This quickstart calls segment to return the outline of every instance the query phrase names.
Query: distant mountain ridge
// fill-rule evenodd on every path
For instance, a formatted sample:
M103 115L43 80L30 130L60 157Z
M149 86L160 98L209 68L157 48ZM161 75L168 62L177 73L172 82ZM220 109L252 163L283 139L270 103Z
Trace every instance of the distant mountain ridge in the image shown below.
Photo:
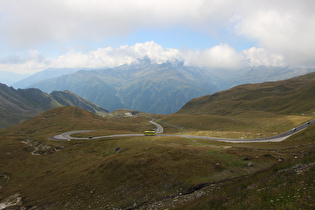
M209 73L200 69L196 70L182 65L176 66L169 63L159 64L143 63L139 65L126 65L111 69L84 71L82 70L75 73L54 78L40 82L31 86L42 90L49 93L55 90L69 90L111 111L120 108L136 109L142 111L152 113L163 113L168 114L176 111L188 101L192 98L204 95L210 92L214 92L218 90L214 84L214 81L209 77Z
M29 84L35 83L48 79L60 76L67 74L73 73L80 70L80 68L49 68L34 74L28 77L14 83L11 85L15 88L28 88L26 87L30 85Z
M50 94L45 93L38 89L33 88L25 89L19 89L17 90L13 88L0 83L0 128L4 128L18 123L26 119L28 119L42 112L55 107L70 105L73 106L77 106L84 109L97 114L104 114L109 112L109 111L94 104L69 91L56 91L49 95Z
M218 92L214 94L192 99L176 113L181 114L199 114L222 115L227 115L231 116L250 111L261 111L282 114L295 114L299 115L302 114L315 115L315 72L290 79L274 82L268 82L256 84L251 84L241 85L224 91Z
M250 67L239 70L213 69L190 66L186 66L182 63L169 63L157 64L152 62L148 59L143 59L136 63L112 68L92 70L90 69L77 71L73 73L51 78L34 83L29 83L28 87L38 88L47 93L50 93L56 90L61 91L68 90L94 103L111 111L118 109L133 109L149 113L155 113L168 114L176 112L190 100L194 98L210 94L233 87L240 84L274 81L285 79L315 71L315 69L292 68L286 67Z
M6 84L7 85L11 85L26 78L30 77L30 74L20 74L12 72L6 71L0 71L0 83Z

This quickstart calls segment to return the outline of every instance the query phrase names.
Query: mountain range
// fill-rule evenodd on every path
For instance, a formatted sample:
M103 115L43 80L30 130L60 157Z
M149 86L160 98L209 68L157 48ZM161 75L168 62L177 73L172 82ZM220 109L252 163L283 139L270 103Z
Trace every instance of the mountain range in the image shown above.
M303 183L305 195L312 195L314 189L310 187L313 182L315 126L311 125L300 133L296 133L283 142L255 143L237 143L217 142L195 138L191 135L217 136L221 138L259 138L276 134L306 123L313 118L315 110L315 72L290 79L274 82L240 85L230 89L190 100L177 113L169 115L142 114L132 117L111 116L103 117L94 114L90 111L98 113L105 111L69 91L54 91L49 95L35 88L17 89L0 84L0 120L3 126L3 119L9 119L8 124L49 108L49 110L28 120L6 129L0 129L0 181L1 187L0 206L16 209L24 208L47 209L101 209L105 208L118 209L150 209L158 207L169 208L215 209L223 207L242 209L253 201L260 201L259 208L274 208L270 200L279 197L279 192L285 190L283 197L288 199L281 203L280 210L291 206L297 208L301 205L299 200L292 200L292 192L299 192ZM117 134L138 134L154 126L148 122L153 118L163 126L166 136L146 136L112 137L97 139L93 137ZM87 140L52 140L50 137L74 130L93 130L92 132L73 134L79 137L88 137ZM168 135L175 133L186 134L181 137ZM267 187L269 197L263 201L259 198L266 196ZM88 71L80 71L76 73L89 75ZM297 168L303 170L303 174L295 172ZM90 112L74 106L82 106ZM217 203L219 197L219 204L213 204L214 199ZM239 189L240 193L235 193L235 189ZM305 206L314 204L310 201ZM174 78L178 78L174 71Z
M201 69L196 70L182 65L174 65L169 63L159 64L155 64L144 62L137 65L126 65L115 68L102 70L94 70L86 71L82 70L74 73L57 77L39 82L29 86L41 89L43 91L49 93L55 90L69 90L111 111L120 108L136 109L142 111L150 113L172 113L176 111L192 98L201 96L210 93L218 91L215 84L216 81L210 78L210 73Z
M48 68L27 77L19 80L12 84L13 87L16 88L26 88L31 84L48 79L60 76L73 73L77 71L81 70L81 68Z
M311 125L300 133L296 133L284 141L263 143L231 143L199 139L192 136L196 134L209 136L216 135L221 138L259 138L267 134L274 135L308 122L314 115L314 73L283 81L242 85L231 89L191 100L177 114L167 115L142 114L132 117L102 117L73 106L65 106L52 109L14 126L0 130L0 207L10 209L151 209L159 208L196 209L246 209L251 204L250 209L272 209L276 206L280 209L292 208L297 209L301 207L301 199L305 208L312 207L314 203L310 196L314 191L314 151L315 125ZM19 108L20 113L26 105L44 107L49 107L57 103L73 101L71 92L53 92L51 96L36 89L16 90L1 84L1 90L6 92L0 94L0 102L10 103L8 107L1 106L0 110ZM97 139L93 137L117 134L138 134L154 126L148 122L153 118L164 126L165 136L146 136L112 137ZM74 130L93 130L92 132L73 134L77 137L88 137L88 140L52 140L50 137ZM186 134L181 137L166 134ZM294 195L302 195L300 199L294 199Z
M94 104L69 91L54 91L50 94L45 93L38 89L33 88L25 89L15 89L0 83L0 128L4 128L18 123L26 119L33 117L38 114L46 110L56 107L69 105L73 106L77 106L97 114L102 115L109 112L109 111Z
M153 113L168 114L176 112L190 100L194 98L210 94L242 84L281 80L290 78L315 71L315 69L280 67L250 67L239 70L213 69L191 66L187 66L182 63L169 63L157 64L147 59L142 59L137 63L104 69L47 69L21 81L13 85L14 87L29 88L38 88L47 93L50 93L56 90L61 91L68 90L110 111L123 108L134 109L144 112Z

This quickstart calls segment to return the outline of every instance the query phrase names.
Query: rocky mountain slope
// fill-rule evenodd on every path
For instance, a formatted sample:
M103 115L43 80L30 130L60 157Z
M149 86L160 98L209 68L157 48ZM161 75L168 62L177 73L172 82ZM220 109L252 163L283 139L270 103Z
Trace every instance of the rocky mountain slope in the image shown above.
M56 91L49 95L45 93L38 89L33 88L25 89L17 89L12 88L0 83L0 128L4 128L18 123L26 119L33 117L38 114L44 111L55 107L68 105L80 107L94 113L100 114L104 114L108 112L107 110L96 105L92 103L69 91Z
M214 84L216 81L210 78L210 73L201 69L197 70L186 67L180 64L177 66L169 63L161 64L153 64L145 62L141 64L128 66L121 66L114 69L97 70L89 71L80 71L75 73L54 78L40 82L30 86L38 88L45 92L49 93L55 90L69 90L103 107L112 111L118 108L124 108L135 109L146 112L153 113L172 113L176 111L188 101L192 98L201 96L208 93L212 93L218 90Z

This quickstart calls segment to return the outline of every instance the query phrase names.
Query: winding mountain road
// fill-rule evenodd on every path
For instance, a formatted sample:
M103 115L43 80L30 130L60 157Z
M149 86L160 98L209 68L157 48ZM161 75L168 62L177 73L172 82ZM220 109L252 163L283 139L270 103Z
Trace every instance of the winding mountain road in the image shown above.
M312 120L298 126L286 132L273 136L264 138L250 139L234 139L220 138L203 136L181 135L162 134L164 131L162 126L157 123L152 121L148 121L153 124L157 127L156 132L157 136L179 137L189 138L193 138L211 140L218 141L236 143L262 142L279 142L284 140L292 135L301 131L305 129L311 125L315 123L315 119L312 119ZM102 138L121 137L127 137L144 136L144 134L123 134L111 135L85 138L71 137L72 133L73 134L77 133L90 132L94 130L80 130L78 131L72 131L53 136L52 135L51 139L60 140L66 140L70 141L71 139L76 140L98 139Z

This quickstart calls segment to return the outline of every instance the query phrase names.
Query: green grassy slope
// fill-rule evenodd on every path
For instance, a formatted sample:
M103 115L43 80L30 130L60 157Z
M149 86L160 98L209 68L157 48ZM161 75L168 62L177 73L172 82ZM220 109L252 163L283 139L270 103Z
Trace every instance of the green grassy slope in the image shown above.
M314 93L315 85L315 73L311 73L306 75L287 80L275 82L269 82L258 84L250 84L238 86L228 90L216 93L215 94L193 99L180 109L177 113L182 114L200 114L223 115L235 115L250 111L257 111L270 112L282 114L305 114L312 115L315 111L315 91Z
M275 135L286 131L313 118L315 114L315 72L302 76L287 80L257 84L251 84L243 85L224 91L191 100L176 113L171 115L166 115L158 120L164 126L166 131L173 133L195 135L209 136L225 138L257 138Z
M166 131L171 133L192 135L207 136L225 138L232 138L245 139L266 137L276 135L289 130L296 126L306 122L313 118L309 116L285 115L262 112L248 112L234 116L207 115L189 114L174 114L161 117L158 122L162 125Z

